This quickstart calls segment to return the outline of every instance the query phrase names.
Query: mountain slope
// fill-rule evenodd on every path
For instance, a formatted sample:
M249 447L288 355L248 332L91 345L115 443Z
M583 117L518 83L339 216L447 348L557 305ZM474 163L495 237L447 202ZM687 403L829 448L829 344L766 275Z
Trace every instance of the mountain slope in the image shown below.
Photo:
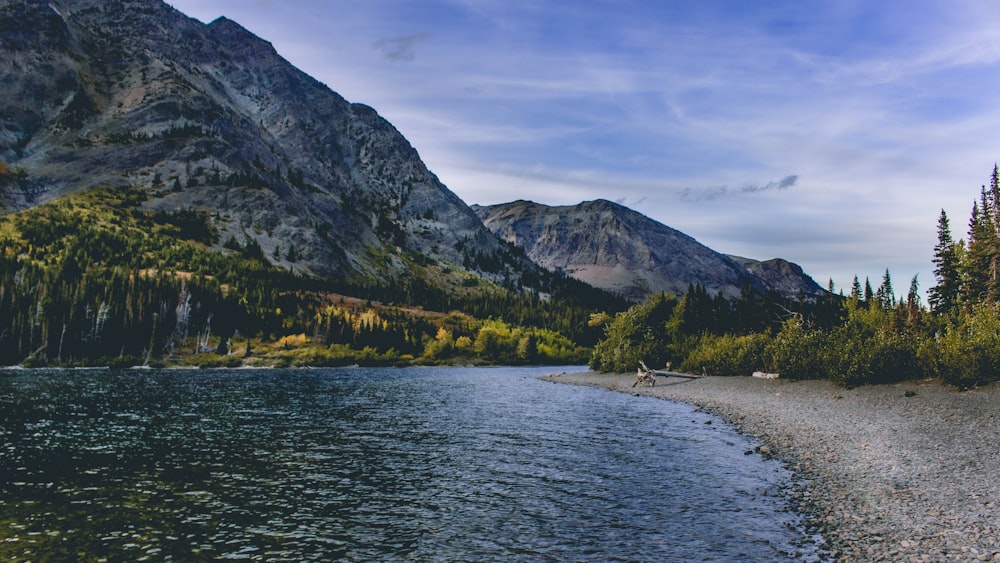
M823 292L798 266L782 261L760 263L719 254L691 237L621 205L603 199L570 206L553 207L526 201L488 206L472 206L486 226L503 239L523 247L530 258L552 270L561 270L578 279L634 300L640 300L649 294L663 291L680 295L692 284L701 284L710 292L736 298L746 286L759 292L774 290L785 295L816 295Z
M780 258L760 261L748 258L730 255L729 257L742 265L751 273L760 279L772 290L787 296L800 296L821 295L826 293L799 265Z
M503 254L503 247L466 205L425 167L416 151L396 129L369 107L350 103L279 56L271 45L224 17L205 25L155 0L0 0L0 161L17 174L0 183L0 202L9 212L94 186L137 186L151 189L148 210L195 208L210 211L223 240L259 244L274 263L330 278L390 280L413 271L415 263L463 264L474 249L481 254Z

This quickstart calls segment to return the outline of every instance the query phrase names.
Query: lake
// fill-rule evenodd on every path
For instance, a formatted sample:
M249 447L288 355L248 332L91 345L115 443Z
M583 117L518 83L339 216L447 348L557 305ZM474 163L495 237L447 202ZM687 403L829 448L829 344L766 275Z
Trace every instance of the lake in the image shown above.
M784 494L792 476L779 462L745 454L756 445L718 420L684 404L538 380L541 375L585 368L358 368L295 370L0 370L0 560L219 560L301 561L305 560L742 561L815 560L817 551Z

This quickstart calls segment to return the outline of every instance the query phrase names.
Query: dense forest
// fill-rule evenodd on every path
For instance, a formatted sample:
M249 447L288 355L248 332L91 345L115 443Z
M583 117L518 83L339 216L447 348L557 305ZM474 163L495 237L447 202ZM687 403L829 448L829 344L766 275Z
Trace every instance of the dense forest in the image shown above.
M430 266L417 275L395 283L337 282L300 275L272 265L254 239L220 241L209 212L187 209L155 212L144 209L146 191L129 188L100 188L69 196L23 211L0 216L0 365L53 366L197 365L201 366L393 364L422 363L585 363L602 330L588 322L595 313L623 311L627 303L565 276L538 274L531 280L538 291L516 291L467 272L458 287L444 286ZM285 250L285 260L294 262L294 247Z
M756 304L746 298L734 303L722 303L695 289L680 298L662 294L605 320L605 338L598 344L589 365L598 371L633 371L641 360L659 367L669 362L685 371L715 375L744 375L759 370L799 379L826 378L850 386L934 377L964 389L1000 379L1000 170L995 166L988 186L983 186L972 208L966 239L954 242L947 214L942 210L938 222L938 242L934 249L935 284L928 292L929 308L921 304L917 277L912 278L907 292L897 298L888 269L876 290L867 279L863 287L856 276L849 294L834 295L831 281L829 298L810 303L784 304L762 297Z

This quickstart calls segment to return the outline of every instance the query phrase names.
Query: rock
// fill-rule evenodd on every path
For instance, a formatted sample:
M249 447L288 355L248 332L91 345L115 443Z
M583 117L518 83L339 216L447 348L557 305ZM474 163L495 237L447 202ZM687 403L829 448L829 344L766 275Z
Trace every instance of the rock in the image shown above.
M776 379L780 377L780 375L776 373L768 373L760 371L756 371L752 373L752 377L756 378L769 379Z

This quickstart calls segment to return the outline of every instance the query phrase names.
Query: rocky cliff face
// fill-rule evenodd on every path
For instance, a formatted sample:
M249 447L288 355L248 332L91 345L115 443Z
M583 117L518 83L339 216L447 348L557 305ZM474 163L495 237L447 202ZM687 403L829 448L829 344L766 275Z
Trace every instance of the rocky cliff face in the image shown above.
M598 200L571 206L552 207L526 201L473 208L488 227L503 239L523 247L530 258L552 270L561 270L578 279L634 300L640 300L651 293L664 291L682 295L691 284L701 284L710 292L736 298L746 286L758 291L774 290L788 296L816 295L824 292L799 267L782 260L759 262L722 255L701 244L691 237L623 206L604 200Z
M225 17L206 25L185 16L160 0L0 0L0 161L8 171L0 185L0 205L11 211L96 185L135 185L149 188L153 197L148 204L153 209L200 208L210 212L222 234L219 244L233 237L242 244L254 238L275 261L293 267L286 257L292 246L296 269L336 278L389 279L406 271L414 258L460 265L474 248L482 253L498 252L502 246L467 206L426 168L416 151L396 129L369 107L348 102L280 57L271 45Z
M772 290L787 296L815 296L827 294L799 265L780 258L776 258L762 261L731 255L729 257L742 265L752 274L760 279Z

